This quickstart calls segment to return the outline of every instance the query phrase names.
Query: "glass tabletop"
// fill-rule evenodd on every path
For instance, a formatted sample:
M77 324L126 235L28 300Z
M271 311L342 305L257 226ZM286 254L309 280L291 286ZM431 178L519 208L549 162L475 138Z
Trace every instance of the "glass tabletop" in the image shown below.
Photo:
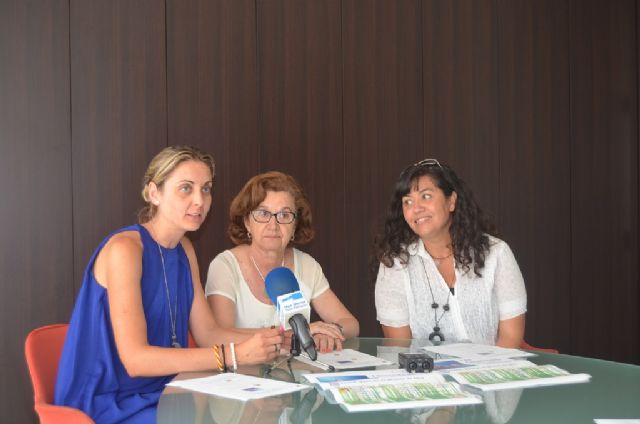
M553 364L572 373L586 373L593 376L588 383L485 392L481 393L483 404L431 409L406 409L402 410L348 413L339 406L328 402L314 389L308 391L244 402L175 388L166 388L161 397L158 407L158 423L314 423L365 423L369 424L436 423L591 423L597 418L621 419L640 418L640 366L566 355L535 352L536 356L527 359L537 364ZM357 338L347 341L344 347L354 349L376 356L397 355L398 350L412 350L430 343L417 340L396 340L377 338ZM303 373L326 371L293 360L291 371L285 365L265 376L266 367L241 367L239 371L246 374L299 382ZM183 373L177 376L178 380L215 374L211 373Z

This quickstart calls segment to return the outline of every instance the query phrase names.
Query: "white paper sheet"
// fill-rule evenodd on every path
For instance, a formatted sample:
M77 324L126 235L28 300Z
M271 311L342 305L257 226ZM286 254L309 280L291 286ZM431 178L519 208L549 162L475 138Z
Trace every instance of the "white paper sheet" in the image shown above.
M304 353L295 358L302 362L324 369L329 369L332 367L336 370L354 369L358 368L379 366L386 365L393 365L393 362L364 353L351 349L344 349L340 351L335 351L328 353L318 353L317 361L313 361Z
M177 387L233 399L244 400L256 399L304 390L309 388L309 386L256 377L233 373L223 373L216 375L207 377L176 381L170 382L167 386Z
M442 355L464 359L480 360L481 359L516 358L535 356L535 354L517 349L502 348L502 347L469 343L456 343L454 344L447 344L436 346L427 345L422 348L425 351Z

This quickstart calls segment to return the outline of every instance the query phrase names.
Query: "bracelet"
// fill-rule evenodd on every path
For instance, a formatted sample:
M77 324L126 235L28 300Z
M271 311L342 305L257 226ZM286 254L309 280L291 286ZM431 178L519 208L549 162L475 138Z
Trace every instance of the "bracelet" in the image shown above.
M229 370L228 369L226 362L226 356L224 344L221 344L222 355L222 359L224 367L224 371L225 373Z
M215 357L218 370L222 372L224 369L222 364L222 360L220 356L219 347L218 345L213 345L214 355Z
M235 343L231 342L230 345L231 354L232 360L233 372L236 372L237 370L237 361L235 349Z

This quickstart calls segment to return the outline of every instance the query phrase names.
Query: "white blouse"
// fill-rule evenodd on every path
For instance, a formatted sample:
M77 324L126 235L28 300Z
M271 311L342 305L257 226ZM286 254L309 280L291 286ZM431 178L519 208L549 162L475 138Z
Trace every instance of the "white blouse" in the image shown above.
M233 253L229 250L225 250L213 259L209 267L205 289L206 296L221 295L226 297L236 304L236 328L264 328L279 324L275 306L271 304L266 304L257 299L251 291L241 271L239 263ZM314 299L329 289L329 284L319 264L311 255L293 248L294 268L294 274L306 299L309 303Z
M420 240L408 246L409 260L406 265L402 265L397 257L390 269L380 263L375 290L375 299L378 321L383 325L391 327L401 327L409 324L413 338L427 338L434 330L435 325L439 327L447 342L468 341L481 344L496 345L499 321L513 318L526 312L526 291L522 275L511 250L504 241L490 236L490 248L485 260L485 266L480 270L482 277L475 275L472 263L468 272L455 268L455 294L451 294L448 286L437 269L436 265ZM448 302L450 309L445 312L443 307ZM440 306L436 309L431 307L434 302Z

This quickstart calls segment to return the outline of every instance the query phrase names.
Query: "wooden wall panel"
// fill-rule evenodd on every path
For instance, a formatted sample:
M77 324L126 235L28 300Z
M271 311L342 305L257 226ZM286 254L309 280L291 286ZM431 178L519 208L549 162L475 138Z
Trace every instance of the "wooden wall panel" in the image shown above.
M637 24L635 12L636 2L630 0L614 2L571 1L571 57L572 73L571 96L572 161L571 188L572 213L571 262L572 279L571 284L572 352L621 361L640 361L640 318L638 277L638 113Z
M423 31L425 156L437 158L453 167L457 174L467 182L484 210L494 218L498 219L500 193L499 176L499 147L496 127L498 82L497 53L498 36L496 4L493 0L474 1L470 0L443 1L425 0L423 4Z
M499 3L499 117L501 205L500 216L504 237L510 245L518 261L525 280L528 296L526 337L531 344L556 347L562 351L569 350L571 282L570 258L571 204L569 195L570 184L571 150L568 141L571 137L569 91L570 68L569 63L568 3L555 1L519 2L505 1Z
M368 260L374 234L380 230L392 191L393 185L402 169L424 157L423 132L423 111L421 7L419 2L411 0L388 1L382 0L344 0L342 18L344 72L344 86L343 93L345 160L346 226L348 233L345 239L346 251L349 259L344 273L349 299L359 299L353 311L360 320L362 336L381 335L374 308L374 287L375 275L370 276Z
M69 86L68 3L63 1L2 1L0 7L0 191L4 195L0 208L1 235L0 240L0 298L2 302L0 309L0 406L3 422L20 423L34 422L33 395L24 359L24 340L29 331L37 327L66 320L73 301L73 268L71 202Z
M180 0L167 2L167 64L168 136L169 144L186 144L195 145L213 154L216 161L216 173L212 208L204 225L197 233L190 235L197 251L203 284L209 264L215 255L232 245L227 235L229 205L232 199L248 179L258 172L260 144L257 135L257 119L255 5L253 0L231 1Z
M640 292L638 284L639 113L639 11L637 1L427 0L263 0L21 1L7 0L0 2L0 184L6 196L0 207L2 225L0 299L4 328L0 330L0 365L6 372L0 390L5 422L33 422L31 390L23 364L23 340L28 330L43 324L68 320L88 257L107 232L136 221L141 176L150 158L167 144L192 143L214 153L218 166L212 216L194 238L203 277L211 257L230 244L226 236L228 203L249 177L270 168L295 174L311 197L318 237L306 249L319 260L337 293L362 322L362 336L380 335L368 263L373 234L379 230L395 180L402 168L428 155L452 164L470 184L484 208L495 215L524 272L530 298L526 338L533 344L555 346L567 353L640 363Z
M341 50L340 1L302 2L295 0L257 1L257 16L258 99L260 171L277 170L293 175L303 187L311 203L316 237L309 245L299 247L312 255L320 264L334 291L351 310L360 299L350 297L349 284L344 278L344 269L350 256L345 250L346 231L344 218L345 186L345 163L342 130L342 59Z
M71 52L73 163L74 271L74 282L78 291L87 261L100 240L117 228L137 222L136 213L143 203L140 196L142 177L151 158L167 144L166 130L165 25L164 1L150 0L131 2L100 0L71 1L70 47Z

